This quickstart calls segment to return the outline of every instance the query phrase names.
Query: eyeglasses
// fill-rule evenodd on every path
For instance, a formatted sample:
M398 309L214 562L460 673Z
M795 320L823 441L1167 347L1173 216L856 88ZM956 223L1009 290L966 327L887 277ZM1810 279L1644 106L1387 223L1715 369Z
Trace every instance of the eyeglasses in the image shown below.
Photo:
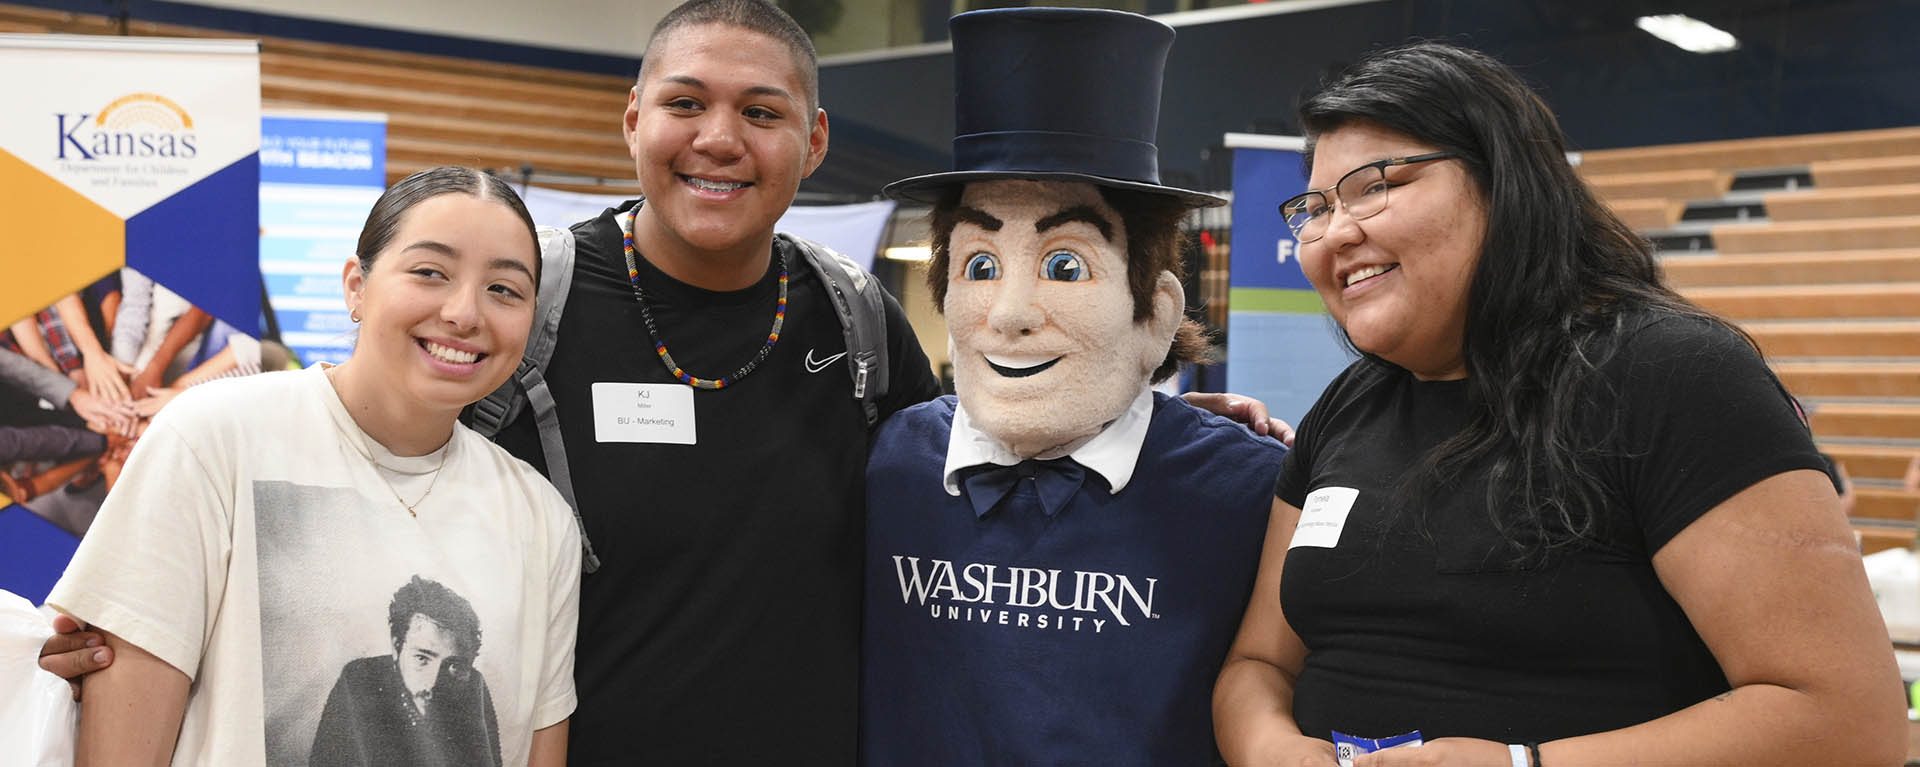
M1309 243L1324 237L1332 212L1330 194L1338 199L1353 220L1363 220L1376 215L1387 207L1389 186L1384 172L1387 167L1413 164L1458 157L1452 152L1435 152L1410 156L1384 159L1360 166L1347 173L1331 188L1320 190L1310 190L1287 200L1279 206L1279 211L1301 244Z

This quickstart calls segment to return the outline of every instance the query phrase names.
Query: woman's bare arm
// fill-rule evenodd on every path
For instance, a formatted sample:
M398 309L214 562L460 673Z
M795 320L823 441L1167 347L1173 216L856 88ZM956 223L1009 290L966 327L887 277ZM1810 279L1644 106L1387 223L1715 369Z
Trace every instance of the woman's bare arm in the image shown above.
M1213 697L1214 728L1221 754L1231 765L1335 765L1332 743L1302 736L1292 716L1293 684L1305 663L1306 647L1286 621L1279 600L1281 573L1300 513L1299 509L1275 499L1256 581L1241 625L1217 681Z
M112 666L85 675L81 680L83 693L75 764L79 767L165 766L171 763L186 707L191 683L187 675L146 651L107 631L98 631L113 654Z
M1770 477L1732 496L1693 522L1654 555L1652 564L1666 589L1680 605L1723 670L1731 691L1639 725L1540 744L1541 763L1555 767L1598 765L1902 765L1907 745L1905 702L1888 635L1872 597L1856 545L1828 477L1820 471L1796 470ZM1357 766L1470 765L1503 756L1504 745L1466 738L1444 738L1415 750L1387 749L1355 761Z
M531 752L528 767L565 767L570 720L563 720L553 725L534 731Z

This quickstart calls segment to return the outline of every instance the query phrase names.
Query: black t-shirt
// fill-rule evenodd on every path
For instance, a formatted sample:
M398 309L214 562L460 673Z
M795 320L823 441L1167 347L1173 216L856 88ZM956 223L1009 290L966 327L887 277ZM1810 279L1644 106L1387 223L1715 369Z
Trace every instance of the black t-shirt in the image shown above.
M1623 350L1603 366L1582 407L1581 460L1609 490L1594 539L1518 565L1488 516L1485 468L1470 469L1460 482L1395 509L1397 481L1422 454L1458 431L1470 417L1466 381L1421 382L1397 367L1362 359L1334 381L1305 418L1276 485L1276 497L1297 507L1337 507L1335 487L1357 489L1336 546L1289 548L1280 594L1286 618L1310 651L1293 696L1294 717L1306 735L1326 739L1332 730L1372 738L1420 729L1426 738L1466 736L1511 743L1548 740L1629 726L1665 715L1729 689L1725 675L1652 568L1651 556L1700 515L1761 479L1792 469L1825 469L1807 429L1776 378L1742 338L1696 318L1648 314L1632 316Z
M573 284L546 377L555 398L577 501L601 568L583 579L576 667L579 703L570 723L571 764L851 764L855 757L859 616L867 432L844 357L843 329L819 279L799 252L789 252L789 310L777 345L749 376L721 390L694 390L697 441L695 445L597 443L590 387L594 382L673 383L653 347L630 287L615 210L574 226L578 251ZM775 311L779 257L761 281L740 291L714 292L681 283L639 258L642 285L663 340L677 363L700 378L730 376L765 343ZM882 415L938 396L938 385L902 311L890 297L886 300L891 387L880 408ZM497 440L513 454L545 467L531 415L519 418Z

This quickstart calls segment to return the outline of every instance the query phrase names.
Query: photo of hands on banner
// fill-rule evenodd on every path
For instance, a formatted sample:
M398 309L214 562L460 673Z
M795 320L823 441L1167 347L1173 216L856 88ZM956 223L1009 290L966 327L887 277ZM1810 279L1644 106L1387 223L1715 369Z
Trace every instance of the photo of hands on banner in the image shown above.
M77 536L84 535L105 492L112 487L129 453L152 419L178 392L206 381L285 367L290 355L275 343L267 346L196 307L175 292L129 268L122 268L30 315L18 318L0 331L0 493Z

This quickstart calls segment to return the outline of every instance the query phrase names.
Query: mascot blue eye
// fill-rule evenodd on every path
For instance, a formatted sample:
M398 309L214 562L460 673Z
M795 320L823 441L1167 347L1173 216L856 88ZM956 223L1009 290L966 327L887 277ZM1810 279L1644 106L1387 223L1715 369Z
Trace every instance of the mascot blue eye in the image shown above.
M992 254L981 252L973 255L966 264L963 275L964 279L973 281L998 279L999 273L999 265L997 260Z
M1078 255L1069 251L1061 250L1049 254L1043 262L1042 275L1044 279L1059 281L1082 281L1091 278L1084 263Z

